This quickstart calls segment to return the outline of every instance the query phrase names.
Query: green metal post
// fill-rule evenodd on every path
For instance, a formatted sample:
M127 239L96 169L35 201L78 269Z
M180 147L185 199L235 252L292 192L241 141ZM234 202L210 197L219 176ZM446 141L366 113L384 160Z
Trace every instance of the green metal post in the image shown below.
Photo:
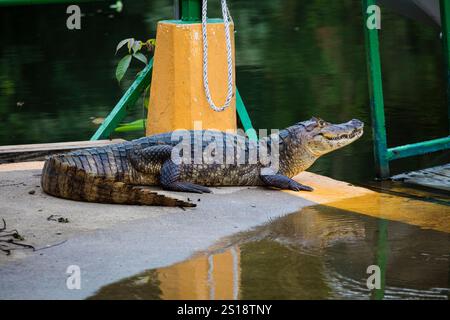
M178 8L181 8L181 20L186 21L200 21L201 19L201 0L180 0L181 4Z
M374 142L374 149L375 163L377 172L376 173L379 178L384 179L389 177L389 162L387 158L387 144L385 123L384 104L381 69L381 65L379 48L378 29L369 29L367 25L368 14L367 11L368 7L376 4L376 0L362 0L363 8L363 20L365 37L366 51L366 60L368 72L368 76L370 100L370 104L372 119L372 126Z
M450 0L440 0L441 21L442 29L442 36L446 70L445 71L447 83L447 101L449 124L449 132L450 130Z

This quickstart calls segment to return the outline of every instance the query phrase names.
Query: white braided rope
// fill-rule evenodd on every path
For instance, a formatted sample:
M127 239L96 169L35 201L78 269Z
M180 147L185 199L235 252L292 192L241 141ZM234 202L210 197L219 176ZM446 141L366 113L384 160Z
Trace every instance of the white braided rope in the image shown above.
M209 86L208 77L208 50L207 27L207 0L203 0L202 7L202 25L203 47L203 84L205 93L209 106L214 110L218 112L223 111L230 106L233 96L233 68L232 53L230 31L230 27L231 17L227 5L226 0L221 0L222 12L225 30L227 61L228 66L227 69L227 92L226 99L223 106L216 106L212 98Z

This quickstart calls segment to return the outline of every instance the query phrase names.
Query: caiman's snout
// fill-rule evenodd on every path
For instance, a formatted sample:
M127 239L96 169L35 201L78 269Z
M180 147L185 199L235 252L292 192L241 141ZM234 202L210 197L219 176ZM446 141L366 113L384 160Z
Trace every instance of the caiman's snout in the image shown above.
M350 126L351 126L359 130L363 130L364 126L364 123L361 121L357 119L351 119L353 120L349 121Z
M357 119L351 119L353 120L349 121L350 124L355 127L360 128L362 129L364 125L365 124L361 121Z
M322 129L318 134L328 140L344 142L348 141L349 143L355 140L361 136L363 132L363 128L364 124L360 120L354 119L346 123L340 124L333 125L335 124L330 124Z
M342 134L341 133L341 138L346 139L353 139L352 141L356 140L357 139L362 136L363 132L364 123L361 121L357 119L352 119L352 120L345 124L345 127Z
M351 131L351 135L352 133L353 137L356 137L356 139L362 136L363 132L364 124L363 122L357 119L352 119L349 123L350 128L349 128Z

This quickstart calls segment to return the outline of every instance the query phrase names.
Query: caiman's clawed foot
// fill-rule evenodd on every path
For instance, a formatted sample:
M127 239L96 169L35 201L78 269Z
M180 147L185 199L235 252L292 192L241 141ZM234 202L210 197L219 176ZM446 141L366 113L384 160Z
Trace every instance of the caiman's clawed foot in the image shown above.
M313 191L314 189L312 187L301 184L296 181L292 180L289 184L289 189L295 191Z
M163 188L166 190L195 193L210 193L212 192L209 188L199 185L187 182L174 182L174 183L167 185L163 185Z
M273 187L281 189L297 191L313 191L313 188L309 187L310 186L303 185L292 179L286 176L279 174L275 174L271 175L260 175L260 179L263 181L266 186Z

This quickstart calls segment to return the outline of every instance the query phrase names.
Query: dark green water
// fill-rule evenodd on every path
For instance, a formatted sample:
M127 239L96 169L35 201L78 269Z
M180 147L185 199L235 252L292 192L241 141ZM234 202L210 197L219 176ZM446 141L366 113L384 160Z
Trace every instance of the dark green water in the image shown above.
M256 128L280 128L315 115L336 123L358 118L367 124L365 137L351 146L320 159L311 170L336 178L354 182L367 182L374 177L361 9L359 0L328 1L318 0L301 1L295 0L230 0L230 8L236 24L236 45L237 83ZM97 128L92 119L106 116L132 81L131 76L119 86L114 77L114 70L119 58L114 56L115 46L122 39L132 37L144 40L155 36L157 20L172 18L172 0L125 0L123 13L117 13L109 7L109 1L80 5L84 15L81 31L69 31L66 27L66 6L0 7L0 145L81 140L87 140ZM438 31L398 16L382 9L382 55L389 146L446 136L448 132L445 98L442 52ZM449 152L393 162L393 173L449 162ZM128 119L142 118L142 109L140 101ZM211 5L211 15L220 15L217 6ZM137 72L139 65L135 63L133 72Z
M313 206L276 220L266 225L230 238L204 252L199 253L190 259L167 267L149 270L101 288L91 299L322 299L448 299L450 295L449 234L420 228L402 223L381 220L325 206ZM367 286L367 267L376 264L381 270L380 290L369 290Z

